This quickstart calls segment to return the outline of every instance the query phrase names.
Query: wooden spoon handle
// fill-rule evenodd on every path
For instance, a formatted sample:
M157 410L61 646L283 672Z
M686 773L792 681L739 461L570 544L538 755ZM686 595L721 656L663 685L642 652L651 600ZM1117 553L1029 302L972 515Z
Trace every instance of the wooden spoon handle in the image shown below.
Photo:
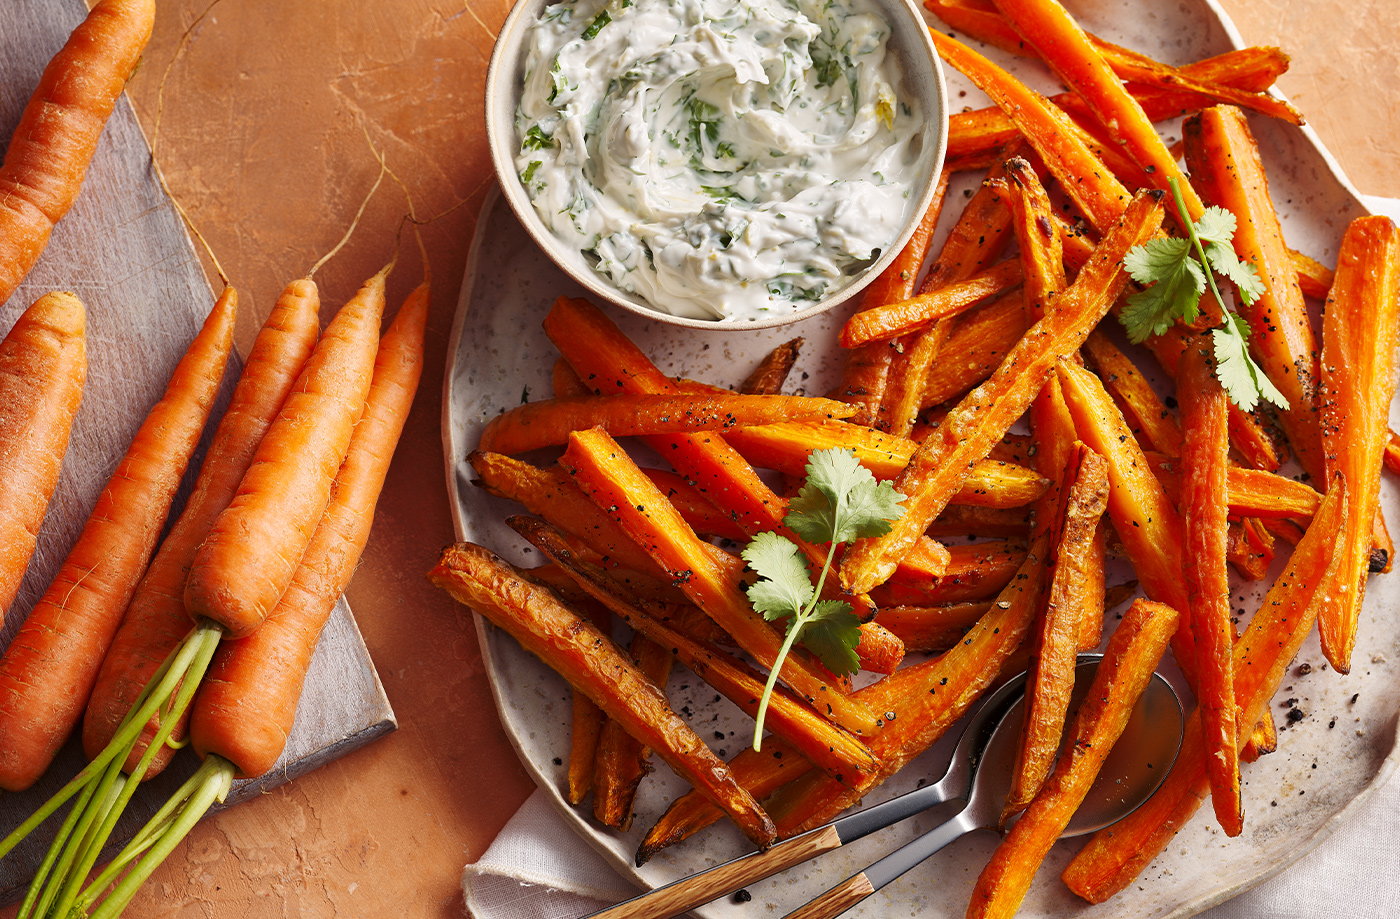
M678 915L727 893L777 873L816 856L840 847L842 842L834 827L827 825L775 845L766 851L745 856L693 875L593 914L587 919L662 919Z
M784 919L833 919L875 892L875 888L863 872L849 878L798 909L788 914Z

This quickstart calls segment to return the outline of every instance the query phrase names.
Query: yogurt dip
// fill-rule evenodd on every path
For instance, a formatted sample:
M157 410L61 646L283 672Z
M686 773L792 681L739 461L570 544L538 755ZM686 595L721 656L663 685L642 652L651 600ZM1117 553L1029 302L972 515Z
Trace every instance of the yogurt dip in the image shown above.
M891 29L870 0L565 0L546 7L527 35L523 93L516 113L518 174L543 222L605 276L659 311L689 318L759 320L804 309L837 290L893 242L912 215L916 178L928 169L923 114L914 93L903 90L901 66L888 45Z

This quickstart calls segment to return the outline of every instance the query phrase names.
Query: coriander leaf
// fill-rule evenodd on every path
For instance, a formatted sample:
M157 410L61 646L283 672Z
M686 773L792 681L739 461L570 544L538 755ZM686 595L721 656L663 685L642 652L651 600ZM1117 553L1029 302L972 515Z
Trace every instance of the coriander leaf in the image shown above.
M1246 411L1253 410L1261 397L1281 408L1288 408L1288 402L1254 361L1248 349L1249 324L1236 314L1226 312L1224 325L1211 330L1217 376L1231 401Z
M1207 260L1214 271L1234 283L1241 300L1247 305L1252 303L1266 291L1254 266L1240 260L1232 245L1228 242L1220 243L1211 242L1204 247Z
M809 458L806 483L791 502L784 523L805 540L815 543L841 543L857 538L878 536L890 531L889 521L899 518L905 510L898 503L904 499L888 482L879 482L870 471L859 463L853 451L836 448L814 451Z
M826 667L839 674L855 673L860 670L859 659L855 651L860 639L859 620L854 614L850 605L842 601L832 600L822 600L815 605L810 616L806 620L800 642L821 660Z
M584 31L581 36L582 40L589 41L598 35L604 27L611 23L612 19L608 11L604 8L595 18Z
M773 532L765 532L757 535L742 552L742 557L761 578L747 589L747 594L754 608L770 620L797 615L812 599L815 592L808 567L797 546L785 537Z
M532 125L528 130L522 140L521 150L535 150L552 148L558 145L551 134L547 133L538 125Z
M1140 343L1150 337L1164 333L1177 321L1194 322L1199 312L1199 299L1206 286L1205 274L1200 264L1189 255L1189 241L1169 238L1154 239L1130 251L1124 261L1125 267L1138 283L1151 283L1148 287L1129 296L1119 318L1133 343Z
M1195 234L1204 243L1230 245L1237 227L1237 220L1234 214L1227 209L1215 205L1205 209L1200 219L1194 223Z

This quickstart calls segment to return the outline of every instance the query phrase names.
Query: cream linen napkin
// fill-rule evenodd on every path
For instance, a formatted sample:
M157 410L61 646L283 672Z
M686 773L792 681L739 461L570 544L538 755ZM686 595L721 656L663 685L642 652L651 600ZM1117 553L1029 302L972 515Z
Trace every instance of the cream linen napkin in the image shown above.
M636 889L620 877L562 821L538 790L511 819L480 860L465 867L462 880L468 913L474 919L575 919L633 895ZM1400 783L1393 775L1356 817L1308 855L1273 878L1203 914L1201 919L1322 919L1336 915L1340 903L1348 919L1393 919L1400 916L1400 873L1393 867L1400 862ZM1400 200L1362 196L1370 209L1400 221Z

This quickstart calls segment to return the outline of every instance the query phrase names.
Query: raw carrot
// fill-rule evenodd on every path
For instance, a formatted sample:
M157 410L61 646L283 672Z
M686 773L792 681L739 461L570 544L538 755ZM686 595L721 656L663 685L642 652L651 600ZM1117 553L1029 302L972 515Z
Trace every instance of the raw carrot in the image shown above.
M161 529L214 402L232 344L237 298L232 288L227 288L178 364L163 395L146 417L101 494L76 543L0 661L0 787L13 791L25 789L43 774L81 715L103 657L159 537Z
M57 222L66 214L75 200L105 124L153 29L155 0L101 0L74 31L62 49L50 61L15 130L0 168L0 305L6 301L39 258Z
M184 602L192 616L218 622L229 637L242 637L259 626L288 587L329 500L335 476L343 460L370 385L383 306L386 268L367 281L327 327L279 414L263 438L233 500L220 515L192 561Z
M48 504L58 480L60 467L81 397L86 374L86 316L83 304L71 293L50 293L39 299L21 315L0 345L0 456L0 617L7 611L18 590L37 543L37 536Z
M156 553L133 596L101 668L84 716L83 743L88 756L94 756L110 741L154 673L191 630L183 599L184 587L195 552L235 492L265 431L281 408L314 345L319 329L319 298L313 281L295 280L284 289L253 344L228 407L218 425L185 508ZM158 727L159 720L153 718L126 764L132 768ZM158 754L147 775L158 774L175 751L168 746ZM174 736L179 740L184 731L178 727Z
M320 631L340 594L346 589L368 539L376 504L415 395L422 367L422 352L429 289L423 284L406 299L377 352L371 385L345 459L337 473L331 499L289 587L265 624L250 636L222 643L191 709L190 740L200 756L215 754L237 765L239 776L257 776L269 770L281 753L291 727L305 674Z

